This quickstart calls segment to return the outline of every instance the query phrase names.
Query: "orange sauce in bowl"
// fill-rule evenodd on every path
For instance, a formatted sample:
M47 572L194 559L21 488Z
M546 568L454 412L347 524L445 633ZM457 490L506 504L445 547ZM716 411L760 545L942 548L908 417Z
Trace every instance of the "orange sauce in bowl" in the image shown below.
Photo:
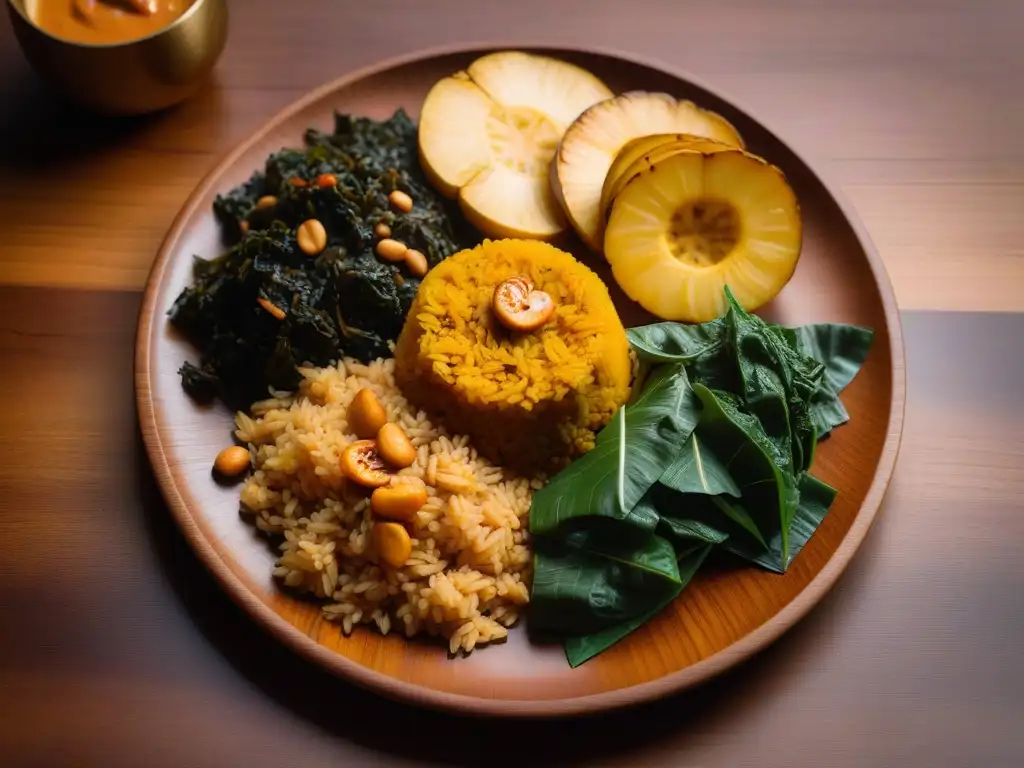
M25 5L28 17L37 26L52 36L71 41L98 45L122 43L148 36L168 26L184 14L196 0L27 0Z

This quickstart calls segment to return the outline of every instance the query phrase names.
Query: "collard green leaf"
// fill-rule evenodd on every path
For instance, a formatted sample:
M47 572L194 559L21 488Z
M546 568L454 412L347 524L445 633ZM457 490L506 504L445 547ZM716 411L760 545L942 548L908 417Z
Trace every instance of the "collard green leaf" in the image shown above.
M731 348L726 317L721 317L703 324L689 325L667 322L628 329L627 336L642 365L656 365L664 363L684 363L691 381L699 381L710 387L734 391L739 383L739 374Z
M788 552L788 527L798 500L795 477L779 465L785 463L776 455L778 448L767 436L757 419L742 410L742 403L739 398L726 392L711 390L701 384L695 384L692 388L704 407L697 431L700 438L719 456L728 457L725 466L742 491L744 515L738 515L736 506L719 497L713 497L725 513L739 522L748 518L762 535L781 527L783 553Z
M854 325L834 323L820 323L800 326L793 329L799 349L803 354L824 364L827 377L836 391L841 392L855 377L867 357L873 340L874 332L870 329Z
M624 411L598 436L597 447L536 495L530 529L542 533L536 563L541 585L540 622L563 633L569 664L579 666L643 624L677 596L715 546L772 571L783 573L821 524L836 491L806 473L814 459L818 438L849 417L838 395L858 371L870 345L871 332L858 327L823 324L792 329L769 324L744 310L725 288L729 309L723 317L698 325L659 323L627 331L648 379ZM672 547L678 559L678 583L665 577L664 568L646 568L644 562L665 563L665 543ZM688 392L685 407L672 403L667 376L672 374ZM644 428L644 409L656 404L650 415L668 425L683 419L686 427ZM607 544L577 544L599 531L613 539ZM633 468L634 429L639 440L641 461ZM642 548L658 541L657 557Z
M661 484L682 493L701 493L709 495L727 494L738 498L741 494L740 489L721 460L701 439L695 430L686 442L673 462L658 480Z
M791 347L806 355L820 361L825 366L825 374L810 398L811 414L819 437L826 437L834 427L847 423L849 416L838 395L856 375L868 354L874 335L872 330L858 326L833 323L820 323L781 330Z
M682 365L662 365L651 374L640 397L633 403L623 408L599 434L593 449L571 464L534 495L530 515L530 531L536 534L549 533L570 520L595 516L628 521L630 511L673 461L680 446L692 431L699 417L698 406Z
M734 554L777 573L784 573L816 531L827 513L836 495L837 490L808 474L804 474L799 481L800 500L789 529L788 544L788 557L784 556L782 531L776 531L769 539L766 548L740 536L730 536L723 546Z
M819 527L834 500L836 490L805 472L798 481L799 503L790 525L788 562L782 559L782 533L780 527L766 534L767 543L752 536L747 528L737 523L736 514L749 515L743 507L744 502L728 496L710 497L698 494L677 494L657 485L641 504L652 504L659 515L658 532L681 545L694 541L701 541L718 545L737 556L777 573L784 573ZM679 519L667 517L668 510L676 510ZM726 514L725 505L732 509L733 514Z
M789 470L793 464L790 439L790 417L785 378L790 372L786 370L778 349L783 343L770 334L763 320L746 312L735 300L730 291L726 288L729 307L726 317L742 388L737 394L742 398L745 410L758 419L766 436L775 446L772 458L782 470Z
M679 582L667 585L664 589L647 592L643 597L644 606L642 612L611 626L589 634L566 638L564 645L569 665L574 668L579 666L608 648L637 629L656 615L674 600L690 582L712 549L712 544L705 544L681 552L678 562Z
M534 629L561 635L584 634L595 632L635 616L644 610L649 595L670 590L681 581L675 551L670 542L658 535L628 529L621 522L575 531L562 538L538 537L535 541L535 572L531 594L530 621Z
M727 532L692 517L692 505L685 500L694 497L677 493L659 483L654 486L641 500L633 510L636 514L646 520L654 520L653 530L674 543L678 549L687 548L701 544L721 544L728 536Z
M720 543L731 535L741 534L762 549L767 547L766 539L779 527L779 520L761 514L757 521L737 498L724 495L709 495L701 493L682 493L660 484L655 485L637 508L643 508L650 504L658 518L658 525L654 529L671 538L696 538L702 541Z
M849 421L849 415L837 392L829 381L825 380L812 395L810 402L812 418L816 427L819 438L827 437L835 427L840 426Z
M658 533L673 541L679 546L685 546L689 543L721 544L728 538L728 534L696 520L663 516L659 521Z
M800 461L796 462L794 468L797 473L806 472L810 470L815 458L818 441L819 431L818 426L814 418L813 407L813 400L810 404L809 412L811 421L811 429L801 435L803 441L797 444L800 449L798 453Z
M724 496L709 496L708 499L712 507L719 511L734 523L740 526L744 531L755 539L762 547L766 546L765 535L761 529L775 530L777 528L766 526L764 522L758 523L743 504L732 498Z
M644 361L658 364L675 362L688 363L712 352L726 342L725 327L724 321L720 318L709 322L695 325L687 325L671 322L665 322L627 329L628 340L640 359Z
M812 458L817 437L809 403L812 394L818 387L824 375L824 366L794 349L777 326L769 326L760 318L745 311L725 288L729 306L726 318L741 382L741 395L746 410L760 421L763 431L776 447L773 458L782 471L795 473L803 470Z

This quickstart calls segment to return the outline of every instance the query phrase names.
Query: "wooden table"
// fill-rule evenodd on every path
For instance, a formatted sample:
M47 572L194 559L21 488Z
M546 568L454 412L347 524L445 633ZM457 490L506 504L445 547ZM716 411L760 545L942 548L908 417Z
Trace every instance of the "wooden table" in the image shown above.
M1017 0L905 0L658 2L373 2L240 0L234 4L230 42L212 83L181 108L159 116L114 122L82 116L55 100L28 70L6 22L0 23L0 599L0 765L226 766L454 763L778 766L1011 766L1024 764L1024 574L1019 555L1024 533L1023 385L1024 293L1024 5ZM181 202L219 154L305 90L348 70L426 45L484 40L607 46L663 59L734 95L838 182L857 208L887 264L903 314L909 371L906 431L895 479L880 517L849 571L818 609L766 653L701 690L651 706L595 720L512 725L456 719L385 702L326 676L274 643L225 597L188 548L162 504L140 446L133 400L132 351L140 294L153 256Z

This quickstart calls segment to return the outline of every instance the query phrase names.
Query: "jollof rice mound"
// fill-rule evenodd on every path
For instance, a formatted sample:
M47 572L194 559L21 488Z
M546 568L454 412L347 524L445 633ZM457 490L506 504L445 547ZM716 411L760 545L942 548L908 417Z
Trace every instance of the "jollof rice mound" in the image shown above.
M420 286L398 342L395 355L397 381L410 400L444 422L450 429L471 436L481 453L496 462L526 472L557 469L594 447L595 434L629 397L631 363L628 340L607 289L598 276L567 253L543 242L518 240L484 241L480 246L454 254L428 273ZM555 300L555 315L539 330L529 333L510 333L492 316L491 301L496 285L512 277L524 277Z
M255 469L241 492L243 509L251 513L256 526L279 544L281 554L272 573L286 586L324 599L323 615L339 622L347 635L357 623L372 623L384 634L395 628L410 637L421 633L446 637L452 653L504 638L529 598L530 559L527 525L532 490L542 486L542 480L517 477L481 458L465 436L453 436L412 408L394 383L394 360L379 360L367 366L346 358L334 368L302 369L303 381L295 395L283 394L252 406L252 415L236 414L237 437L249 446ZM400 569L379 562L370 531L374 523L367 491L347 481L338 466L342 449L357 437L348 430L347 409L354 395L364 386L373 389L390 420L403 428L419 452L414 465L399 472L393 482L425 482L429 499L408 526L413 546L412 555Z

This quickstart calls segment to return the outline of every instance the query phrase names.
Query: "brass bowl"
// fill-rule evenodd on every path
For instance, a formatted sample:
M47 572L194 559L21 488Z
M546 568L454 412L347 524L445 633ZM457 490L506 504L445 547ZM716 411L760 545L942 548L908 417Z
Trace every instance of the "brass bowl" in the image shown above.
M31 22L25 6L32 0L8 0L8 6L16 36L29 62L42 76L71 100L97 112L119 115L139 114L156 111L183 101L201 85L222 53L227 38L228 12L226 0L196 0L184 14L169 25L146 37L115 44L98 45L69 41L52 36Z

